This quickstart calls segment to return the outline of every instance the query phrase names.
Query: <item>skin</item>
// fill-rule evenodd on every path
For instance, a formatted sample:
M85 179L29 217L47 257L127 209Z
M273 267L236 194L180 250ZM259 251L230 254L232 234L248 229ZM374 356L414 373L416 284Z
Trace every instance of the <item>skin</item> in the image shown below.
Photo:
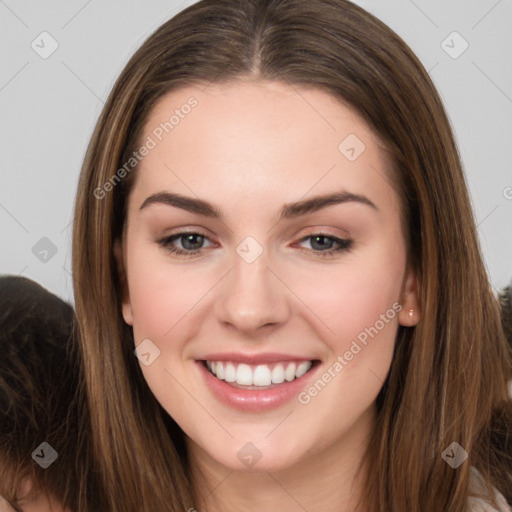
M156 104L146 122L142 141L192 95L199 103L140 163L136 182L130 196L123 240L114 246L123 285L123 318L133 329L136 346L148 337L160 349L160 356L142 370L152 392L187 435L198 500L193 507L200 511L355 511L361 488L361 475L355 475L375 422L375 400L389 371L398 325L415 325L420 318L415 274L407 269L406 245L400 224L400 199L391 184L388 155L374 133L353 110L323 91L276 82L240 81L206 88L188 87L168 93ZM294 400L268 412L240 412L219 402L205 385L194 361L208 353L233 351L244 353L278 352L322 361L319 376L344 354L361 331L373 325L396 302L404 308L306 405ZM367 197L377 209L355 201L337 204L294 219L278 220L282 205L343 189ZM165 191L206 199L223 212L223 222L161 203L139 209L148 196ZM170 244L185 251L200 247L202 252L189 258L172 254L156 240L179 232L198 231L208 237L186 246L187 240L179 237ZM349 161L337 148L348 134L356 134L367 148L355 161ZM320 232L332 237L353 240L352 250L323 258L321 251L339 247L334 239L324 239L324 249L309 237ZM264 252L250 265L239 256L235 248L250 234ZM256 465L248 469L236 455L247 442L253 443L263 455ZM205 489L199 485L199 470L205 475Z

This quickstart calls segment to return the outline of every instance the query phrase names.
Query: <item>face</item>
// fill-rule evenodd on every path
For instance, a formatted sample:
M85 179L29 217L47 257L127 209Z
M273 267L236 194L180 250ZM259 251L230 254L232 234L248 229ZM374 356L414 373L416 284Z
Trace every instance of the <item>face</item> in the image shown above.
M146 144L130 196L123 240L114 248L124 282L123 317L133 330L142 372L155 397L186 433L192 446L214 462L233 469L248 470L274 470L286 468L354 439L371 424L376 398L389 371L398 325L414 325L419 318L415 275L406 266L406 245L400 222L400 199L391 184L388 156L376 136L354 111L323 91L272 82L239 82L202 88L192 86L168 93L157 103L146 122L141 144ZM325 201L312 199L335 194Z

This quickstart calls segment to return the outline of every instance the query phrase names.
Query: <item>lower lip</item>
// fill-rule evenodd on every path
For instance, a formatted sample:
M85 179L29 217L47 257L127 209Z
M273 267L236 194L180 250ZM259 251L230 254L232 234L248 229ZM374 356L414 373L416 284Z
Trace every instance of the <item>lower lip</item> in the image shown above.
M308 382L316 373L319 367L318 363L302 376L290 382L285 382L273 388L260 390L242 389L234 387L224 381L217 378L207 369L203 361L196 361L208 387L219 400L223 403L238 410L258 412L274 409L288 402L300 393Z

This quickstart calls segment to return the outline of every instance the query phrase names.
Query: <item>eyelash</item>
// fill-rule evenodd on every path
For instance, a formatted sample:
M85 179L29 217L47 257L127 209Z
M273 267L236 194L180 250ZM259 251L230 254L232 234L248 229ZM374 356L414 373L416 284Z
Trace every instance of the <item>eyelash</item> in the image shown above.
M189 250L182 250L171 245L173 241L187 235L198 235L208 240L208 237L199 232L189 231L183 231L157 240L157 243L166 250L178 256L191 257L201 252L203 249ZM332 249L325 251L316 251L312 249L307 251L311 251L322 257L334 257L338 253L348 252L352 249L353 241L349 239L342 239L325 233L319 232L306 236L299 240L300 243L311 238L322 237L332 240L340 246L336 249Z

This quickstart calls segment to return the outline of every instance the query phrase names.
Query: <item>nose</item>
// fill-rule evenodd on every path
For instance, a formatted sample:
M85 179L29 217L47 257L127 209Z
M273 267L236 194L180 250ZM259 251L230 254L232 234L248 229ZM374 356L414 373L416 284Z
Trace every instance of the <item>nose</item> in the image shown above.
M218 292L215 303L216 316L220 322L247 335L255 335L264 330L277 327L288 319L290 309L288 302L290 293L286 286L285 281L275 270L270 268L266 249L254 262L249 263L235 253L233 260L233 267L226 277Z

